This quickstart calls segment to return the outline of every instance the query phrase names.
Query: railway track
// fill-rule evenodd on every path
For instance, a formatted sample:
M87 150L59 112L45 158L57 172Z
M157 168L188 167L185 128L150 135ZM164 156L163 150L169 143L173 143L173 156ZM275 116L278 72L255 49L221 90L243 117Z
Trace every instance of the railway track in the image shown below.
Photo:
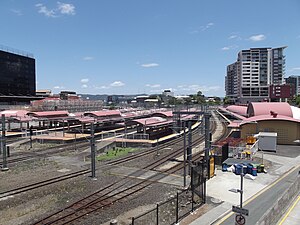
M90 172L92 172L88 169L84 169L86 170L81 170L76 172L56 177L46 180L31 184L10 190L3 192L0 193L0 198L2 198L22 193L41 187L66 180L72 178L79 176L84 175ZM97 170L100 169L104 169L104 167L113 165L117 165L142 157L146 155L151 154L157 151L157 147L155 147L148 150L147 150L134 155L127 156L120 159L117 159L112 162L107 163L97 168ZM56 152L60 152L61 150L60 149L57 151L50 150L50 152L38 153L34 153L34 155L31 154L33 153L26 153L30 155L28 156L23 156L25 157L10 160L10 162L14 162L15 161L17 162L29 159L32 159L32 157L45 157ZM178 144L178 143L183 140L177 139L175 139L163 144L159 145L160 150L161 150L168 146ZM196 133L195 129L192 133ZM82 146L85 146L84 142Z
M132 183L133 182L131 178L124 178L109 185L103 188L81 200L76 202L64 209L52 214L45 218L33 224L70 224L86 215L122 200L137 193L141 191L145 188L161 179L163 177L169 175L164 173L158 173L145 180L141 181ZM182 146L177 144L176 150L171 154L156 161L142 168L143 169L151 170L167 162L172 158L182 153ZM204 140L203 136L196 139L193 143L193 145L197 145ZM174 168L170 168L163 172L174 172ZM175 170L182 169L179 168Z
M29 160L47 157L48 156L52 154L54 154L62 152L74 150L74 145L66 144L62 144L64 145L54 146L50 147L46 149L38 149L33 152L23 152L17 155L9 157L8 156L7 162L10 166L14 165L17 163ZM76 145L76 148L84 148L90 146L90 144L84 143L80 143ZM0 164L1 167L3 165L3 161L1 161Z
M110 205L142 191L147 187L162 178L162 177L179 170L183 168L181 164L177 168L173 167L164 171L152 177L151 180L146 180L138 182L133 182L132 179L124 178L111 184L103 188L81 200L58 212L47 217L42 220L35 223L36 224L68 224L92 212ZM40 182L33 185L28 185L21 188L23 189L16 189L0 193L0 197L21 193L30 190L74 177L89 173L91 170L83 170L51 179L49 180ZM144 167L143 169L152 170L161 165L169 161L182 153L182 146L179 145L182 140L177 139L159 146L161 150L170 145L171 143L176 146L173 153L154 162ZM150 154L156 153L157 146L137 155L125 157L108 163L107 165L118 165L144 156ZM194 140L193 145L196 145L203 141L203 136ZM193 135L197 133L197 131L193 131ZM194 159L196 159L195 155Z
M62 181L84 175L90 172L89 168L84 170L82 170L71 173L56 177L46 180L32 184L28 185L18 188L12 189L8 191L2 192L0 192L0 199L3 198L14 195L26 192L37 188L45 186Z

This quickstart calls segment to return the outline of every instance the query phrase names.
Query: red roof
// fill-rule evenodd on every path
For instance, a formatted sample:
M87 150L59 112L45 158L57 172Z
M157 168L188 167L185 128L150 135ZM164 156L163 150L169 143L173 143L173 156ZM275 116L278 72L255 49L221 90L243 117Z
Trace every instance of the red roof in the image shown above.
M276 115L281 115L289 117L293 117L292 109L291 108L289 104L285 102L253 102L248 104L247 115L248 113L249 117L255 116L266 115L270 115L271 112L278 114Z
M118 116L122 117L121 116L121 114L119 110L101 110L103 111L98 111L88 112L84 113L84 116L102 117Z
M68 111L43 111L39 112L28 112L27 115L30 116L40 118L45 118L62 117L68 117L69 113Z
M156 112L151 115L153 116L156 117L154 116L167 117L173 117L173 112L171 111L163 111L159 112Z
M82 123L91 123L95 122L95 119L91 117L78 117L80 118L75 118Z
M2 115L4 114L6 118L13 118L13 119L18 121L23 122L31 121L31 118L27 116L28 111L24 110L7 110L0 112L1 116Z
M129 112L127 113L122 113L122 117L125 118L133 118L139 115L135 112Z
M232 112L228 110L227 109L227 108L220 107L217 109L223 110L221 111L226 112L235 117L242 120L246 118L246 117L243 116L237 113Z
M23 110L5 110L0 112L1 115L4 114L6 118L7 117L25 117L28 112L29 111Z
M262 115L250 117L245 119L246 120L241 121L240 125L261 121L270 120L282 120L287 121L296 122L300 123L300 120L287 116L281 115L277 115L275 118L274 116L269 114L270 115Z
M139 123L139 124L147 126L150 125L162 123L166 122L167 120L160 117L151 117L149 118L145 118L133 120L131 121L134 122Z

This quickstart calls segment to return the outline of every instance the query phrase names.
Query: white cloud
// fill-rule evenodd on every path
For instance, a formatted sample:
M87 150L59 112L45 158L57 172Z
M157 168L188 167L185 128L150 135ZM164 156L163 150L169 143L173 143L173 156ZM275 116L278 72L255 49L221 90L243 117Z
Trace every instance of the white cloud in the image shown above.
M39 10L38 9L38 13L44 14L45 16L50 17L56 17L56 13L55 10L52 9L52 10L47 9L47 7L40 3L39 3L35 5Z
M20 16L24 15L23 14L21 10L13 9L11 9L11 13L12 12L17 15Z
M235 49L239 47L236 45L229 45L231 46L226 46L222 48L221 49L221 50L226 51L231 49Z
M103 85L104 86L100 86L99 89L109 89L110 87Z
M57 2L58 7L58 11L59 10L61 14L74 15L75 15L75 7L74 5L65 3Z
M57 2L57 4L56 8L50 9L47 8L44 4L40 3L39 3L35 5L38 9L38 13L44 14L45 16L54 18L59 16L60 15L75 15L75 7L74 5L65 3Z
M179 90L184 91L192 92L194 93L198 91L207 92L213 92L218 91L222 89L222 87L218 86L205 86L207 85L202 86L197 84L192 84L194 85L182 85L178 86Z
M116 81L112 83L111 82L110 86L115 87L120 87L126 85L122 82L120 81Z
M158 84L146 84L146 87L154 88L158 88L162 85Z
M262 41L266 39L266 36L264 34L260 34L258 35L254 35L250 37L249 36L249 40L256 42L258 41Z
M145 68L156 67L160 65L157 63L149 63L147 64L142 64L141 66Z
M88 83L89 81L89 79L87 78L83 78L83 80L82 78L80 82L83 83Z
M83 56L83 60L87 61L92 60L95 58L90 56L85 56L84 58Z
M54 85L53 89L64 89L66 87L62 86L57 86L59 85L55 86Z
M205 25L206 26L201 26L201 31L204 31L208 29L214 25L215 24L211 22Z
M289 70L292 72L293 71L300 70L300 67L295 67Z
M163 91L163 89L154 89L149 91L151 92L149 93L155 93L156 94L164 92Z
M238 37L237 35L232 35L227 38L229 39L234 39Z
M223 47L222 50L229 50L231 48L227 47Z
M242 38L238 35L234 34L230 36L229 35L228 39L233 40L241 40Z
M84 84L80 87L83 88L87 88L89 86L86 84Z
M201 30L202 32L210 28L215 24L211 22L210 22L205 25L198 27L194 28L190 28L193 29L188 33L192 34L196 34L200 32Z
M101 86L93 85L93 88L98 89L108 89L111 87L103 85Z

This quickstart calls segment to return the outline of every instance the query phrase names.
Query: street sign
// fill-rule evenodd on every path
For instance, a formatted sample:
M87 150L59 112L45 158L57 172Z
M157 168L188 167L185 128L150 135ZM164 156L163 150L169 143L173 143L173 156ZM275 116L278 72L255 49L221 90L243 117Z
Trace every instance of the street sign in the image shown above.
M244 208L241 208L237 206L232 206L232 211L238 213L248 216L249 214L249 210Z
M236 225L244 225L246 221L245 217L242 215L238 214L238 216L237 214L235 219Z

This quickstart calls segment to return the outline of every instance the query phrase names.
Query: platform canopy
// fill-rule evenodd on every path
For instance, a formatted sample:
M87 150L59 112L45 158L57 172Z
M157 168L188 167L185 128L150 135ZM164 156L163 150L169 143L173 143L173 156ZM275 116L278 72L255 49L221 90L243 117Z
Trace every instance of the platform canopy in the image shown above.
M89 112L85 112L84 115L85 116L98 117L96 118L102 117L106 118L111 117L121 117L121 114L119 110L104 110L100 111L95 111Z
M156 112L151 115L154 117L159 117L168 118L173 117L173 112L171 111L162 111L160 112Z
M164 118L158 117L150 117L148 118L144 118L133 120L126 122L127 125L136 124L138 124L147 127L165 126L166 125L171 124L174 122L169 120L168 120Z
M67 111L41 111L39 112L28 112L27 115L33 118L44 120L58 120L67 119L65 120L72 118L70 117L69 116L69 112Z
M11 120L13 120L19 122L27 122L31 121L31 118L27 115L28 111L24 110L5 110L0 112L1 116L4 115L5 115L5 117Z

